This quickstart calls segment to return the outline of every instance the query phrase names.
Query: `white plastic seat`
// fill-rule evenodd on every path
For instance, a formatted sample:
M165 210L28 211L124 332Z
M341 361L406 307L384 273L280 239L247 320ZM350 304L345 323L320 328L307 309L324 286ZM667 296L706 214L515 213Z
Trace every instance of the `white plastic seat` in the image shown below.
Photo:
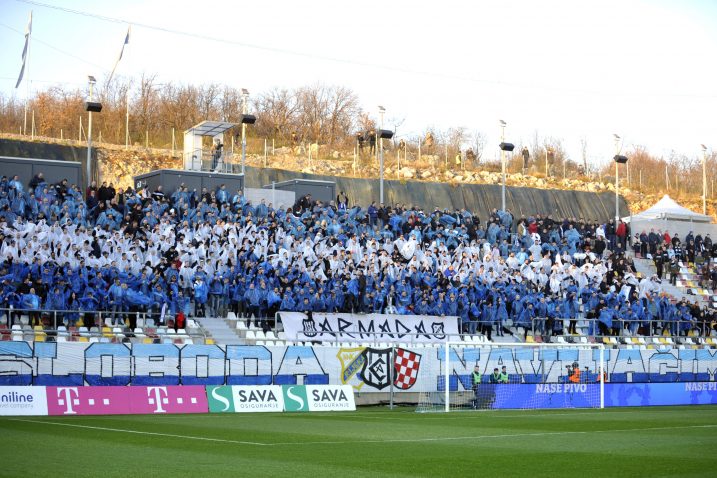
M255 343L255 345L260 346L265 346L266 344L267 343L263 340L257 340Z
M277 337L276 336L273 331L267 331L265 335L267 340L276 340Z
M255 332L255 336L257 340L264 340L267 338L263 330L258 330L256 331Z
M241 331L245 331L248 330L248 329L244 321L239 320L236 324L236 329Z
M233 311L229 311L231 312L228 312L227 317L228 320L234 321L238 320L238 319L236 315Z
M250 330L249 329L246 333L245 339L247 342L248 343L254 343L255 339L256 341L256 336L254 331Z
M167 335L176 335L177 332L172 328L168 328L166 331Z
M277 335L277 338L281 340L286 340L286 335L284 331L279 331Z

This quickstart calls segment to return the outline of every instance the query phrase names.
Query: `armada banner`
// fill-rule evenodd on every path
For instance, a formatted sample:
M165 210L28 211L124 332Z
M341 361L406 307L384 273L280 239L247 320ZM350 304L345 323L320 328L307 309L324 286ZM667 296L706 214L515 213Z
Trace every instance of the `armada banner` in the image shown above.
M457 336L460 330L458 317L445 317L421 315L361 314L324 313L280 312L279 316L283 324L287 339L293 341L301 341L332 342L336 341L351 342L445 342L448 336Z

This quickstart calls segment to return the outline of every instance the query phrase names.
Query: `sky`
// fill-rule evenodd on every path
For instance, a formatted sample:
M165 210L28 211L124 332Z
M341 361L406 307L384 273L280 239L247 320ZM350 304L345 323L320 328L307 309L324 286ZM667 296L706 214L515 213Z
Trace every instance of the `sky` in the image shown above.
M386 107L385 126L399 125L397 135L417 136L427 128L463 127L486 135L486 157L497 155L500 136L499 119L507 122L506 141L529 145L535 136L560 138L571 159L581 161L580 139L586 139L589 162L603 165L615 154L613 132L623 137L623 153L639 145L658 155L680 154L695 157L701 155L700 143L717 149L717 61L717 0L571 0L380 1L344 2L328 0L305 1L137 0L110 1L64 0L0 0L0 92L23 99L27 93L56 84L84 87L89 74L102 78L112 70L129 27L132 23L131 41L117 69L117 75L138 77L143 72L157 74L159 81L224 84L258 93L274 87L291 88L317 83L350 87L360 97L362 107L376 118L378 105ZM33 27L28 82L14 89L20 69L25 27L32 9Z

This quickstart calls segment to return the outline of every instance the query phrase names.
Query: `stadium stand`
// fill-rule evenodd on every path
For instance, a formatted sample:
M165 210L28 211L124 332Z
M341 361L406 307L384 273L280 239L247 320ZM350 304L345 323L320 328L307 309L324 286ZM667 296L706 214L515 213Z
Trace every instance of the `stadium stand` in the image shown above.
M214 343L226 330L241 343L284 345L280 324L273 323L276 311L381 313L459 316L467 341L595 342L631 347L652 347L669 344L692 347L714 345L714 247L709 237L670 238L668 234L637 234L629 251L627 224L536 215L517 218L509 211L494 210L484 221L466 209L426 211L409 206L353 205L344 197L324 204L304 195L292 208L276 209L263 201L256 205L222 186L213 191L115 190L111 183L82 190L64 181L50 185L39 174L26 186L16 178L0 179L0 316L2 340L167 343ZM663 291L662 278L669 275L675 285L689 288L700 301L677 300ZM655 274L639 274L634 261L651 254L657 263Z

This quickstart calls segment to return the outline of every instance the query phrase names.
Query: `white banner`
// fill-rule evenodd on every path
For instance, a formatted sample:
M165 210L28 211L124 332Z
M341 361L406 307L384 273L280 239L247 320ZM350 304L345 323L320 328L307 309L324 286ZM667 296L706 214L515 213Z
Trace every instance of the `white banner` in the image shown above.
M46 392L46 388L43 386L36 387L32 386L6 386L0 388L0 416L11 415L35 415L44 416L48 415Z
M367 314L314 313L310 316L300 312L280 312L279 314L288 340L294 341L345 342L445 342L446 336L459 334L459 317L447 317L415 315Z
M351 386L345 385L340 386L324 385L309 385L305 386L307 394L309 411L355 411L356 409L353 390Z
M225 386L207 387L207 394L210 412L215 413L271 412L282 412L284 408L284 404L281 386L269 385L271 386Z
M84 386L126 386L165 387L177 385L227 386L350 385L356 393L385 392L389 390L411 392L434 391L444 387L445 353L442 346L410 345L406 347L363 346L280 346L242 345L89 343L77 342L62 343L6 341L0 343L0 384L20 394L24 386L75 387L82 390ZM525 383L564 383L568 365L578 362L582 371L586 366L593 374L599 367L599 350L577 349L571 347L542 349L512 348L507 343L497 347L487 347L480 344L469 344L451 351L450 369L452 390L472 390L471 375L476 365L485 376L505 366L508 374ZM715 382L717 378L717 349L605 349L603 355L610 382ZM230 386L208 397L213 411L234 411L234 400ZM3 409L29 409L27 398L8 394L0 403ZM271 389L274 396L253 396L259 402L281 400L275 389Z

